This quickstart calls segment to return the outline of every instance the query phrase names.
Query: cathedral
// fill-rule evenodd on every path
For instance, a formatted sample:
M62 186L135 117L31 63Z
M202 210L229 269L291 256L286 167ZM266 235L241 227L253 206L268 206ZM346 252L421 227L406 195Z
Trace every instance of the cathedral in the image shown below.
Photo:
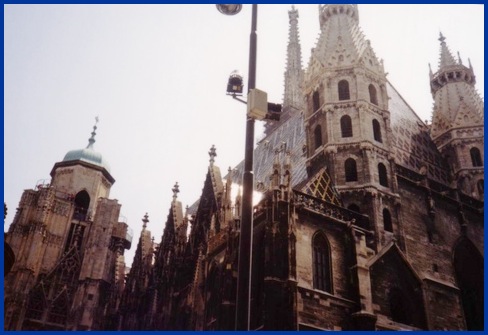
M282 118L265 123L265 134L254 150L255 189L263 195L254 208L250 317L251 330L484 330L484 102L476 90L474 69L453 56L442 33L438 68L426 73L434 103L430 125L421 120L386 77L385 69L360 29L358 5L319 5L320 34L305 70L302 65L297 10L292 7L289 14L289 34ZM165 227L160 241L147 229L148 215L144 215L131 269L125 272L124 250L131 248L132 236L127 224L118 220L121 205L108 197L114 181L104 157L94 150L96 125L86 148L71 151L51 169L51 182L23 192L16 214L5 239L15 253L15 263L5 278L5 330L235 330L237 272L242 198L238 190L244 169L243 163L222 173L216 159L216 147L210 148L208 168L200 198L186 209L178 199L179 185L175 184Z

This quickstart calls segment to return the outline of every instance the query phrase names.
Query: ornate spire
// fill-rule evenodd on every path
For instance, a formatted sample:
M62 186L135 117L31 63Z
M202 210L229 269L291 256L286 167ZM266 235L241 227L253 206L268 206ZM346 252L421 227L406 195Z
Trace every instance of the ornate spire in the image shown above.
M143 224L143 230L145 230L147 226L148 221L149 223L148 216L147 212L146 212L142 220Z
M302 101L301 84L303 77L301 49L299 37L298 23L299 13L294 7L288 12L289 18L289 36L287 50L287 63L285 73L284 107L284 108L291 107L300 108Z
M286 69L284 75L284 85L283 106L281 115L279 121L275 121L267 120L265 124L265 136L269 135L274 130L289 119L292 113L297 113L303 109L303 104L302 85L304 74L302 63L301 49L299 37L298 24L298 20L299 14L293 5L292 9L288 11L289 19L289 35L287 49Z
M446 38L440 32L440 55L439 68L430 81L432 95L434 99L434 103L430 133L431 137L441 153L457 163L451 165L452 170L455 175L466 169L470 169L470 176L481 172L472 170L471 162L461 157L469 157L469 152L460 153L463 149L452 150L456 142L469 143L471 147L476 144L483 148L483 135L484 119L484 102L476 90L475 85L476 81L473 69L462 64L458 52L459 62L454 59L445 42ZM453 152L461 156L453 158ZM478 179L472 178L473 182ZM464 190L469 194L469 190Z
M307 69L318 68L314 71L306 71L304 77L308 87L304 87L304 92L309 92L317 88L317 78L319 68L323 68L328 71L333 71L350 67L360 66L366 68L385 80L384 65L382 61L376 56L369 40L366 39L359 25L358 9L357 5L343 4L337 4L333 5L319 5L319 10L321 31L315 47L312 51L311 57ZM307 84L315 83L311 87Z
M98 116L94 118L96 121L94 127L93 125L93 130L89 139L89 143L86 148L88 148L92 149L95 142L96 131L97 127L96 125L98 124L99 120Z
M452 55L445 41L446 38L444 37L442 33L440 33L440 36L438 40L441 42L440 60L439 63L439 70L444 67L454 65L458 65L458 64Z
M445 41L446 39L441 32L439 39L440 43L440 52L439 67L436 73L430 76L431 82L431 92L433 97L437 91L448 83L459 82L464 82L473 87L475 83L475 76L472 67L468 68L462 65L461 59L457 62L451 53Z

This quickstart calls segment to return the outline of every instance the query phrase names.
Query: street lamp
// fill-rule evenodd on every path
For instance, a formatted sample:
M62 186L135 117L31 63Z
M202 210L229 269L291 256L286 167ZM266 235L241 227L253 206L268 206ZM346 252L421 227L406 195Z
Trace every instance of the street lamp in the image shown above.
M234 15L238 13L239 13L242 8L242 4L217 4L217 9L222 13L226 15Z
M242 77L235 72L231 74L227 87L227 93L235 99L247 104L244 167L243 179L242 183L243 188L238 266L236 309L236 330L250 330L250 315L252 260L253 214L253 191L254 187L253 162L254 140L254 125L255 119L262 120L280 120L282 104L267 103L267 93L255 88L256 74L257 33L257 4L252 4L252 17L250 39L249 59L248 92L247 102L236 97L242 94ZM241 4L217 4L218 11L227 15L236 15L242 8Z
M238 264L237 292L236 303L236 330L249 330L250 322L250 315L252 248L253 213L252 206L252 198L254 178L253 173L254 122L254 119L248 115L246 115L245 155L244 159L243 188L241 219ZM257 4L252 4L252 17L250 38L249 61L248 86L248 92L255 88L256 66L257 40ZM237 4L216 4L217 7L220 12L227 15L236 15L241 9L243 5Z

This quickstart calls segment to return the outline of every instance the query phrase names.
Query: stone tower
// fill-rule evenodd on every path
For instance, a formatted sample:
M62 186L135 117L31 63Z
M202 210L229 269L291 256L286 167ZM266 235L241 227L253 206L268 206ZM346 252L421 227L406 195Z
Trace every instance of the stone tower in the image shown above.
M320 27L321 33L316 45L312 52L304 80L304 91L306 102L305 115L307 170L310 177L314 175L325 165L338 192L342 195L344 206L351 210L367 215L376 223L384 221L382 216L394 217L394 209L397 196L394 174L394 162L391 150L391 133L386 76L382 61L378 60L369 42L360 31L357 5L319 5ZM393 230L389 225L385 228L381 223L374 227L378 240L384 233L390 234Z
M464 66L460 58L456 61L447 47L444 36L440 33L440 56L438 72L434 73L430 69L430 76L431 90L434 102L431 130L431 137L439 150L448 162L455 185L461 192L478 199L483 200L484 188L484 103L475 89L475 75L470 62L468 67Z
M126 223L119 222L120 205L116 200L108 199L111 187L115 181L106 162L94 149L96 125L86 148L69 151L61 162L56 163L52 170L50 183L38 184L35 189L25 190L20 201L14 220L6 236L6 241L10 244L16 255L16 262L10 273L5 277L5 317L4 322L6 330L99 330L103 328L116 306L123 288L125 264L123 252L131 246L131 232Z

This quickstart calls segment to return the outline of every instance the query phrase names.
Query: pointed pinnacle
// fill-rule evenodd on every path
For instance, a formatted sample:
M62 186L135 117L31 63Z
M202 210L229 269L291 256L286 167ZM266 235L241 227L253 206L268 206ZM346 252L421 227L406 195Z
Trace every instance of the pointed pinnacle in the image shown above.
M147 226L148 221L149 223L148 216L147 212L146 212L142 220L143 224L143 229L144 231Z
M216 150L216 149L214 145L212 145L212 146L208 154L209 154L210 158L210 163L212 166L215 160L216 155L217 157Z
M440 32L440 36L438 40L442 43L440 44L445 43L445 39L447 39L443 36L442 32Z
M173 201L176 201L177 195L180 191L179 192L179 187L178 182L176 182L172 190L173 192Z

